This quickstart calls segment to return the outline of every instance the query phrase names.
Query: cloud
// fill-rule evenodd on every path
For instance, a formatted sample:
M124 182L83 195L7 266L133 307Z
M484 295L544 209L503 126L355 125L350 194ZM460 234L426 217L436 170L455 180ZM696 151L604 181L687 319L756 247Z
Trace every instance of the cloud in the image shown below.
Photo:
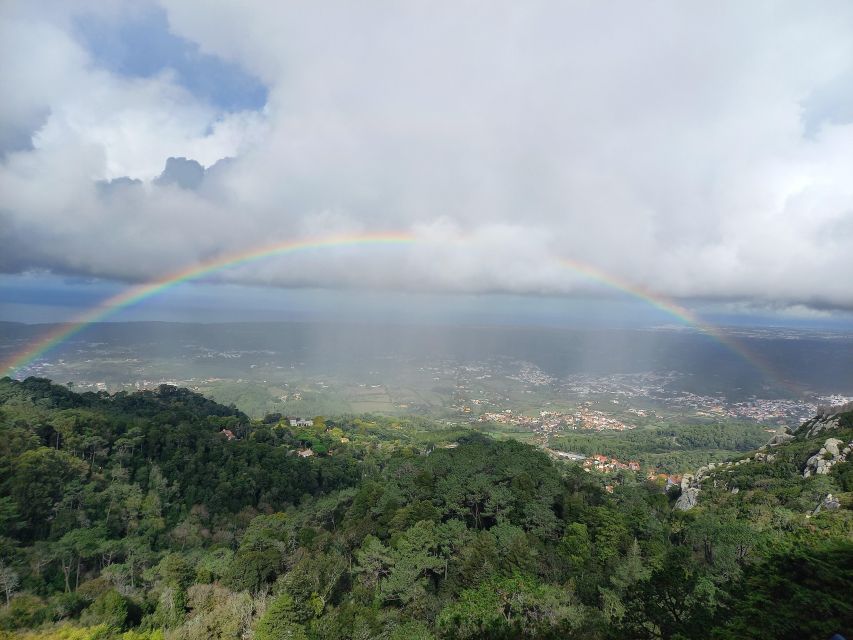
M167 69L141 78L102 66L75 36L75 16L42 4L2 16L0 81L17 89L13 100L0 104L0 142L11 140L0 167L1 236L17 248L0 266L8 272L37 268L87 275L145 281L198 260L283 240L328 234L399 230L415 233L421 241L409 248L341 250L251 265L222 275L226 280L279 285L369 286L435 290L567 293L590 289L590 281L558 264L559 257L572 258L669 296L759 301L763 304L853 307L853 237L848 233L853 215L853 129L846 85L853 46L853 9L849 4L705 5L465 2L441 11L432 3L207 3L167 0L162 4L171 34L225 65L237 65L266 85L267 102L262 109L222 110ZM99 24L122 27L125 4L87 5L85 15L110 12Z
M194 160L189 160L185 158L177 158L171 157L167 159L165 170L154 181L155 184L162 185L176 185L184 189L196 189L201 185L205 175L205 170L203 166Z

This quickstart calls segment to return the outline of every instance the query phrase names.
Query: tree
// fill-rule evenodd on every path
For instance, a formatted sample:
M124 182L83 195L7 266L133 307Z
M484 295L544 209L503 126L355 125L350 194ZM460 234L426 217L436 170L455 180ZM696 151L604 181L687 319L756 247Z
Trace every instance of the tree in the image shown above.
M647 580L641 580L627 590L624 600L624 616L620 625L625 637L670 639L679 638L704 638L712 625L713 616L718 604L718 589L710 579L702 573L691 557L689 550L682 547L675 547L670 549L663 561L662 566L653 572Z
M19 519L20 517L14 500L8 496L0 497L0 532L6 532L10 535L19 527L20 523Z
M752 568L734 590L731 608L723 613L722 627L712 637L724 640L770 638L782 640L804 638L827 638L853 629L853 603L850 598L853 588L853 545L846 540L822 543L814 548L796 548L773 556L767 561Z
M193 566L181 555L176 553L172 553L163 558L160 564L160 573L168 585L174 588L184 591L192 584L195 573Z
M63 495L84 479L88 469L83 462L63 451L42 447L37 449L23 452L14 462L12 474L8 482L9 492L28 532L34 538L44 537L49 527L55 505L62 499Z
M422 520L406 531L400 539L392 553L393 563L390 573L382 585L381 592L386 600L397 600L405 604L422 594L425 590L428 576L444 569L444 560L438 555L438 542L434 522Z
M59 559L64 576L66 593L72 591L70 580L71 572L75 573L74 590L79 586L81 570L83 561L98 555L100 549L103 545L103 531L99 529L77 529L67 533L53 545L53 553Z
M0 561L0 587L5 595L7 606L10 602L12 596L19 585L20 581L18 573L11 567Z
M592 559L593 549L588 530L587 525L579 522L573 522L568 525L559 546L559 552L566 559L573 574L582 576Z
M306 621L312 617L320 616L349 566L347 559L334 549L324 553L308 553L301 549L297 554L298 561L280 582L284 590L292 596L300 621Z
M299 623L293 598L284 592L271 601L256 627L255 636L256 640L308 640L303 626Z
M281 566L282 557L279 551L273 548L268 548L263 550L249 549L240 549L234 556L223 578L224 583L234 590L255 593L262 590L266 585L274 581Z
M357 565L354 570L356 574L361 576L361 580L364 585L376 593L380 587L381 581L389 575L394 562L389 552L375 536L369 535L364 539L361 548L355 553Z
M548 634L554 637L561 637L578 629L584 624L587 617L583 607L574 602L573 595L569 590L539 584L531 578L517 575L509 578L488 580L476 588L463 591L458 601L450 604L439 615L437 625L445 637L456 640L479 638L509 639L514 638L534 638Z
M434 640L435 636L425 623L418 621L410 621L403 623L392 630L388 640Z

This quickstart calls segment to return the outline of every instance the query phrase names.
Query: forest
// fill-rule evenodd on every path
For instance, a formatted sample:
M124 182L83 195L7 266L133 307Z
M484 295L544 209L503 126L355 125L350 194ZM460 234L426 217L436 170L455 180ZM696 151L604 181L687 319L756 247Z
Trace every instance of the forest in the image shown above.
M698 505L686 511L674 507L679 490L668 492L641 474L625 471L607 482L573 464L556 462L534 446L459 430L447 442L404 437L405 425L316 417L313 427L291 428L280 415L258 420L185 389L166 386L136 393L77 393L41 378L3 379L0 389L0 637L39 640L314 639L634 638L641 639L830 638L834 633L853 634L853 462L836 463L829 473L803 478L802 469L828 436L853 441L853 412L840 415L833 430L812 438L800 433L767 456L754 456L704 481ZM754 433L698 429L677 437L718 442L721 448L742 451L760 446Z
M714 423L709 420L676 424L664 423L642 429L604 433L565 433L554 439L552 446L556 449L590 455L601 453L623 460L636 460L645 465L657 467L659 471L673 473L688 471L710 461L725 460L761 446L770 438L764 426L758 423L738 422Z

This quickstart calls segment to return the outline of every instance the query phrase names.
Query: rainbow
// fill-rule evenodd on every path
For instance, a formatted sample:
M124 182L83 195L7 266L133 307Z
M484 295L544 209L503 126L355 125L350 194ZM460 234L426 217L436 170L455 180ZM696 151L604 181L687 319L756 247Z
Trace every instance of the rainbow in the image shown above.
M338 235L267 245L263 247L216 257L172 273L151 282L135 286L104 301L70 321L60 325L0 364L0 371L11 376L94 323L99 322L118 312L159 294L177 285L198 279L212 273L275 256L289 255L313 250L352 246L391 245L407 245L417 242L416 236L409 233L378 233L374 234ZM590 280L629 295L647 303L716 340L748 362L772 380L798 391L782 380L765 361L732 337L698 318L695 314L671 300L646 288L603 271L597 267L567 258L558 258L557 263Z
M785 387L796 395L800 395L804 390L781 377L763 357L746 347L742 342L727 334L717 327L702 320L694 313L674 301L640 285L635 284L587 264L568 258L559 258L558 263L579 273L587 278L628 294L643 301L677 319L681 322L709 336L739 356L765 375L769 379Z
M397 245L414 243L414 235L402 233L378 233L354 235L336 235L312 239L280 243L210 259L144 284L133 287L106 300L68 322L60 325L20 352L0 364L0 371L12 377L19 370L82 331L91 324L102 321L118 312L159 294L177 285L197 279L218 271L271 257L327 248L368 245Z

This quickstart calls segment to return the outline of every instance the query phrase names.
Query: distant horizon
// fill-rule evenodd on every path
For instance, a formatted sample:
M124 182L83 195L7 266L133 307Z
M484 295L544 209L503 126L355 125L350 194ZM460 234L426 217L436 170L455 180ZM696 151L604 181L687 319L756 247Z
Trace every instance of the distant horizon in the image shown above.
M539 329L543 330L592 332L599 331L659 331L688 332L702 334L702 329L676 322L633 326L616 324L600 326L538 323L493 323L472 321L468 322L445 322L394 319L390 320L307 318L281 318L279 319L231 319L215 320L193 319L136 319L106 320L94 322L86 326L150 324L215 326L220 325L259 325L302 324L366 326L381 327L423 327L471 329L482 328L509 329ZM743 323L714 324L715 328L725 331L765 330L791 331L797 333L817 333L826 332L853 339L853 335L847 327L839 328L811 325ZM0 319L0 325L13 325L27 327L54 327L70 324L62 321L25 321Z
M350 317L362 322L439 323L512 324L539 326L570 326L647 327L684 324L671 315L625 294L549 295L501 293L421 292L381 289L249 286L221 283L195 282L180 285L136 305L118 311L110 320L121 321L210 322L244 322L309 321ZM0 276L0 321L34 324L60 324L69 322L113 296L129 289L127 284L109 281L72 279L46 275L22 277ZM753 304L681 299L677 303L684 305L704 321L718 327L774 327L853 331L853 312L834 310L821 311L802 307L779 309Z

